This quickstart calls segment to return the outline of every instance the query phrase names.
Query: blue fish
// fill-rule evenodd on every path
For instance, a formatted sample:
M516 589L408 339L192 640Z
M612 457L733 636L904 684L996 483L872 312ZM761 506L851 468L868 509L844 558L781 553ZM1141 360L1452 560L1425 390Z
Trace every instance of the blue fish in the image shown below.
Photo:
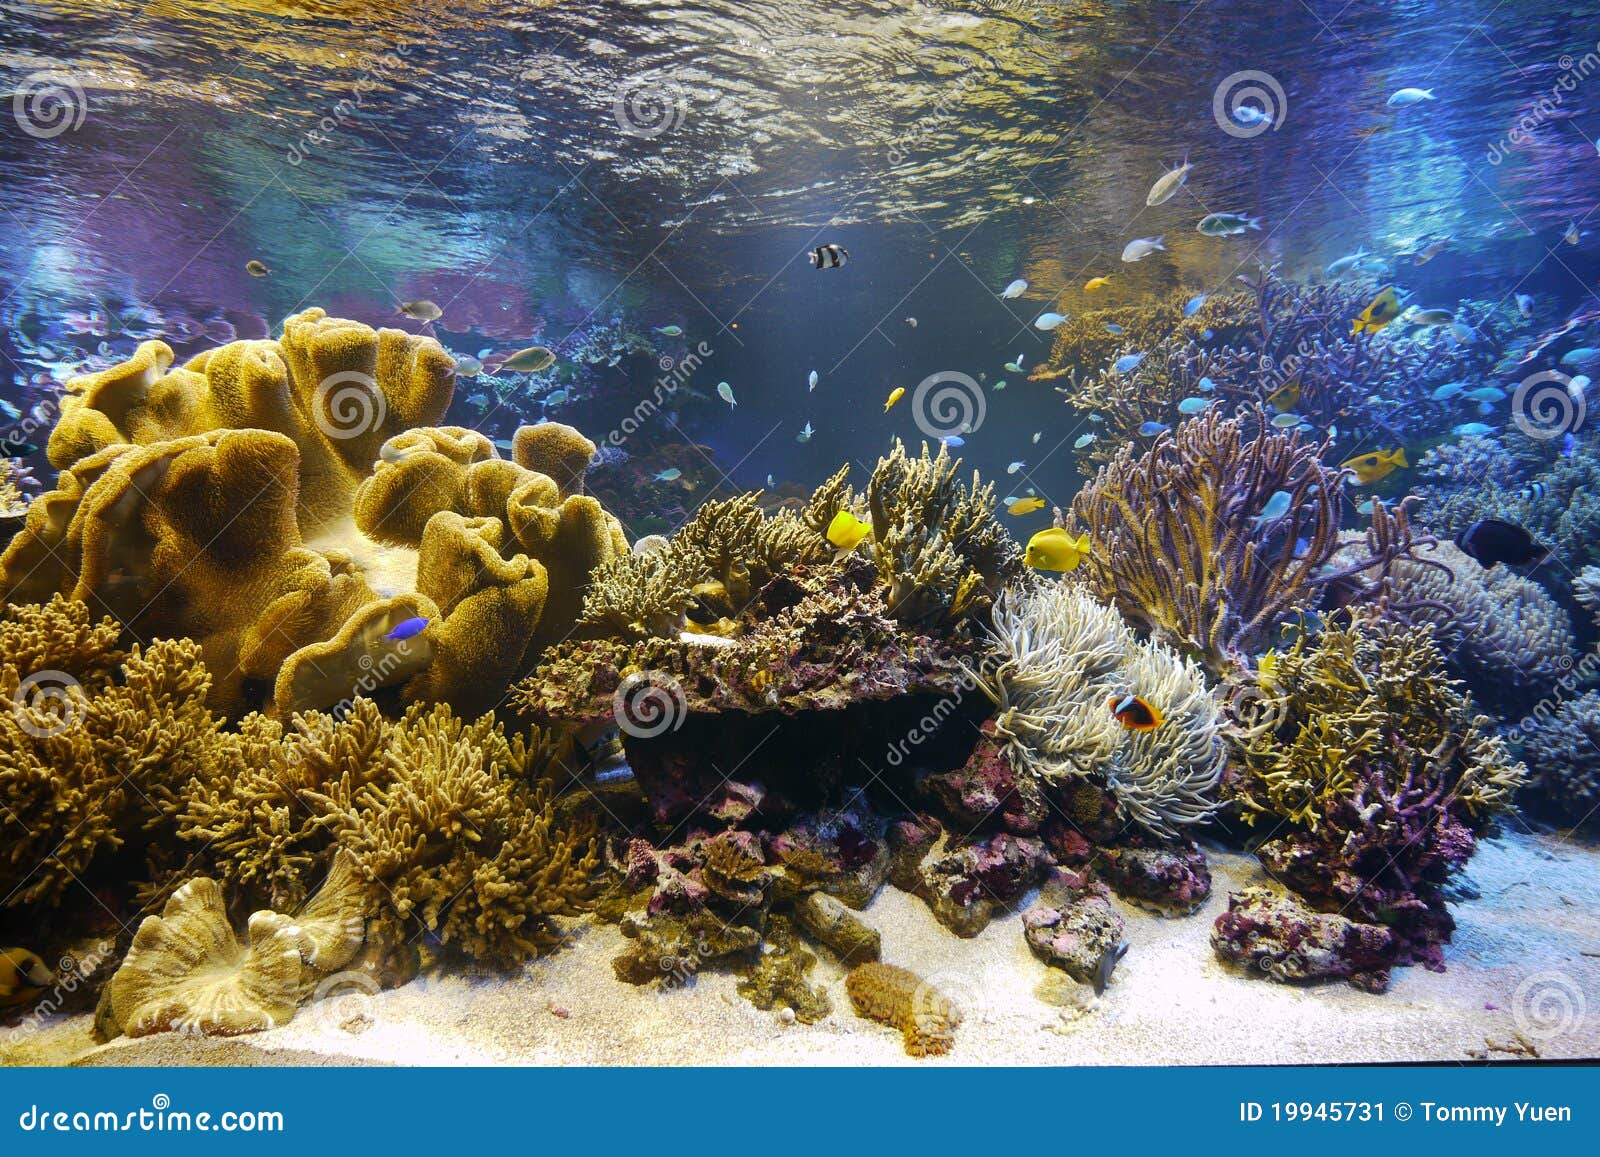
M1465 397L1482 402L1497 402L1505 399L1507 395L1504 390L1494 386L1485 386L1465 392Z
M1086 433L1079 436L1074 442L1074 449L1081 450L1089 446L1097 440L1097 436L1093 433Z
M1458 425L1452 428L1452 433L1457 436L1486 436L1494 434L1494 428L1480 422L1471 422Z
M1188 300L1183 307L1183 313L1185 317L1191 317L1195 314L1205 305L1209 295L1205 294L1200 294Z
M430 620L424 617L412 617L403 621L393 628L385 637L386 641L399 642L411 639L422 633L429 626Z
M1270 497L1262 512L1254 521L1255 527L1259 529L1266 524L1280 519L1289 511L1291 504L1291 496L1287 491L1279 490Z
M1179 402L1177 408L1179 412L1185 415L1191 415L1201 412L1213 403L1199 397L1188 397Z
M1125 333L1125 328L1116 323L1112 322L1106 322L1104 327L1108 333L1119 336Z
M1575 435L1569 432L1563 436L1560 452L1563 457L1572 457L1575 452L1577 446Z
M1208 376L1201 378L1197 384L1198 390L1202 392L1213 392L1216 388L1215 384Z
M958 435L948 435L941 439L942 444L947 448L952 449L959 448L964 445L964 438Z
M1145 356L1141 351L1140 353L1128 354L1117 359L1113 367L1116 373L1123 374L1130 372L1140 364Z
M670 482L675 481L683 475L681 469L674 467L670 467L665 469L653 476L653 481L662 482Z
M1166 432L1170 427L1157 421L1145 421L1138 429L1139 434L1146 437L1152 437Z
M1463 381L1458 380L1443 384L1431 392L1431 398L1436 401L1445 401L1463 392L1467 383Z

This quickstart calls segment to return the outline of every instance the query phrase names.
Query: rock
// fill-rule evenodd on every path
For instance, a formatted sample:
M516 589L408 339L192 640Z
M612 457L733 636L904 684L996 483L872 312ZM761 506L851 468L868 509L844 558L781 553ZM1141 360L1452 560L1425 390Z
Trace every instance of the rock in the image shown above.
M881 938L876 930L869 928L840 901L822 892L812 892L805 896L796 909L796 916L801 926L816 939L837 954L841 961L851 966L865 962L880 960Z
M885 824L859 800L846 810L804 817L770 840L772 856L783 866L788 894L797 895L819 890L834 896L853 909L866 908L887 877L891 857L884 835Z
M1134 846L1105 849L1095 865L1097 871L1123 899L1164 915L1189 915L1205 903L1211 892L1211 877L1204 854L1192 841L1180 845Z
M1383 926L1360 923L1337 914L1313 912L1294 898L1268 887L1254 886L1229 896L1229 910L1216 918L1211 944L1220 956L1279 982L1344 977L1355 987L1374 993L1386 991L1397 946L1392 932Z
M921 867L928 854L943 834L943 829L937 820L927 816L915 816L893 822L888 828L888 844L891 856L888 878L895 887L907 892L915 892L922 881Z
M1048 965L1061 969L1078 981L1092 985L1097 993L1103 991L1128 946L1123 938L1125 923L1112 902L1108 887L1069 870L1058 870L1044 888L1038 901L1022 915L1025 938L1033 952Z
M1044 846L1039 840L1003 833L935 855L923 863L916 893L927 902L938 920L958 936L973 937L983 930L997 912L1006 909L1038 881L1048 863Z
M998 827L1019 835L1037 835L1048 814L1045 802L1031 785L1016 776L1004 746L995 739L993 720L983 724L983 733L966 764L958 770L929 775L920 782L919 789L959 828L966 831Z

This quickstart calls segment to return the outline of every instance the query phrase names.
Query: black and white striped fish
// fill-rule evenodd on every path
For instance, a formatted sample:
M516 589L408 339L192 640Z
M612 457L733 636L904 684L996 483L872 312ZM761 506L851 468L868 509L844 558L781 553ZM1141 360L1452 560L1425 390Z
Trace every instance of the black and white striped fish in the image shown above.
M828 243L817 248L809 254L809 260L818 269L838 268L846 262L849 256L848 251L836 243Z

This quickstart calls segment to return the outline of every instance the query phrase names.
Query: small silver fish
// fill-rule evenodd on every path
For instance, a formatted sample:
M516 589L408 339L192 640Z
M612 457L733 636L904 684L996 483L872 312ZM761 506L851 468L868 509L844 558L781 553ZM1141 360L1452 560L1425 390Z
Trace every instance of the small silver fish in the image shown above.
M731 385L725 381L717 383L716 389L717 395L733 409L737 405Z

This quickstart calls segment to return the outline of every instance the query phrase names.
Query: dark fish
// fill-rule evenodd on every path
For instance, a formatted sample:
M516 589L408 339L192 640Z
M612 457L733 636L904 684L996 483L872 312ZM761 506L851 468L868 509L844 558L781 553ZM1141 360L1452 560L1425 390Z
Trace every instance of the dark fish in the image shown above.
M1115 967L1126 954L1130 945L1126 940L1116 943L1108 948L1102 956L1094 975L1092 983L1097 995L1103 994L1104 990L1109 983Z
M424 617L413 617L405 620L393 628L385 637L386 641L398 642L410 639L418 635L429 626L429 620Z
M842 266L849 257L848 251L835 243L827 243L817 248L809 254L809 260L818 269L836 268Z
M27 458L39 452L39 447L34 444L3 439L0 443L0 457L15 459Z
M1487 568L1501 562L1513 567L1541 562L1550 555L1549 549L1538 543L1526 529L1511 523L1494 519L1485 519L1474 523L1458 537L1457 546Z
M1164 721L1162 713L1153 705L1141 697L1131 694L1121 697L1112 696L1108 704L1110 711L1121 724L1130 730L1151 731L1161 726Z

